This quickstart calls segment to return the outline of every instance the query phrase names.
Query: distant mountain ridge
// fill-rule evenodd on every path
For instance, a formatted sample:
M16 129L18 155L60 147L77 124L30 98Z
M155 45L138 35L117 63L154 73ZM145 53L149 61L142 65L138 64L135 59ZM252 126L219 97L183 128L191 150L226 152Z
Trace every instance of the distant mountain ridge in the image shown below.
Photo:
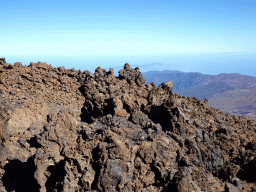
M218 75L212 75L204 74L196 72L189 72L189 73L178 71L170 70L167 70L163 71L154 71L144 72L143 74L146 79L146 83L150 82L154 82L157 86L161 84L163 82L170 80L174 81L174 91L178 91L183 90L194 87L209 85L214 84L221 82L236 89L241 88L251 88L256 86L256 77L249 76L236 73L229 74L223 73L222 73Z
M178 72L180 72L176 69L180 68L180 66L176 64L164 64L156 62L156 63L147 64L143 65L131 65L131 67L136 68L134 67L139 67L140 72L150 72L150 71L154 72L158 71L156 72L161 72L165 70L169 71ZM113 67L114 71L114 73L117 77L118 75L118 71L123 68L123 66L119 66L117 67Z
M162 82L173 81L173 92L174 92L187 97L196 97L199 99L204 100L204 97L208 99L211 106L218 108L226 112L237 115L242 115L247 116L256 120L256 77L249 76L236 73L229 74L223 73L216 75L209 75L196 72L197 73L189 73L178 71L165 70L167 71L154 71L146 72L142 73L145 78L146 83L154 82L157 88Z

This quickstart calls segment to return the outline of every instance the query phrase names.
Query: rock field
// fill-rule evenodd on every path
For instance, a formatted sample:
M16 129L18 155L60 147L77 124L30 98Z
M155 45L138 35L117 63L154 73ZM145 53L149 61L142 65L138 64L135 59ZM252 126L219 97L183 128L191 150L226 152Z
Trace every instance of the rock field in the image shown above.
M55 68L45 63L32 63L28 66L24 66L19 62L8 64L3 57L0 61L0 192L95 192L113 192L117 191L126 192L134 191L139 192L202 192L237 192L241 191L256 192L256 128L255 121L245 117L238 117L210 107L207 100L201 101L194 97L185 97L172 92L173 86L171 81L162 83L157 89L153 83L145 84L145 80L138 68L133 69L127 62L119 73L119 77L115 77L113 69L106 70L98 67L93 74L89 72L61 67Z

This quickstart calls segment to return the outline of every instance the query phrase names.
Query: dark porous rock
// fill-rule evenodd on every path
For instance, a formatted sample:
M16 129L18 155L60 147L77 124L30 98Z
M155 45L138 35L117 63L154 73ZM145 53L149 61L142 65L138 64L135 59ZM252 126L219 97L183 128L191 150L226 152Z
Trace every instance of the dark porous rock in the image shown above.
M207 100L201 101L194 97L184 97L172 92L174 84L170 81L162 83L157 88L154 83L145 84L145 80L138 68L133 69L127 62L119 72L119 76L115 77L113 68L107 70L100 67L95 69L95 73L61 67L55 68L45 63L39 62L24 66L19 62L13 64L7 64L4 59L0 59L0 191L6 192L13 191L38 191L42 192L55 191L61 191L74 192L79 191L102 192L129 191L144 192L173 191L178 192L193 191L197 192L256 191L256 131L256 125L254 121L246 117L237 117L215 109L209 106Z
M0 58L0 62L5 63L6 63L5 57L1 57L3 58Z

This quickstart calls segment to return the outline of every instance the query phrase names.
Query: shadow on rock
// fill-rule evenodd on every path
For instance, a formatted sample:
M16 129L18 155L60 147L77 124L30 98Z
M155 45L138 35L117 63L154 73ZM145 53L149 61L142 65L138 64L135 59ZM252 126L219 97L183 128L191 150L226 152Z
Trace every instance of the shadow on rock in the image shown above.
M14 191L19 192L25 192L23 191L30 192L35 192L39 191L39 187L40 187L37 182L34 178L34 173L36 169L35 165L34 164L34 157L30 157L27 161L28 162L22 162L18 160L13 160L4 167L5 173L3 176L3 184L8 192Z
M58 163L58 164L51 166L48 167L48 170L50 173L51 174L47 181L45 186L46 186L47 191L56 191L61 192L63 189L63 184L65 175L65 171L64 167L65 165L65 161L63 160Z

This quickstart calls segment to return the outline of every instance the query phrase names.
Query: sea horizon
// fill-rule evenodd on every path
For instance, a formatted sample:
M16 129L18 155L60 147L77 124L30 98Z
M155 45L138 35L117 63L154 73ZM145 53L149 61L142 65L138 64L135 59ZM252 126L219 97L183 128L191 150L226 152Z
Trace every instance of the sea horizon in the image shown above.
M256 77L256 55L252 52L228 52L226 53L206 53L196 54L190 53L176 54L146 55L130 55L124 56L120 55L106 56L61 56L49 56L35 55L31 56L17 55L3 55L0 57L5 57L7 63L13 64L16 62L20 62L27 67L31 62L35 63L40 62L45 62L52 65L54 67L59 67L63 66L67 69L75 68L77 70L88 70L93 73L98 66L107 70L113 68L116 76L118 72L123 67L125 63L129 63L134 68L139 67L141 72L154 71L175 70L183 72L197 72L205 74L216 75L223 73L237 73Z

